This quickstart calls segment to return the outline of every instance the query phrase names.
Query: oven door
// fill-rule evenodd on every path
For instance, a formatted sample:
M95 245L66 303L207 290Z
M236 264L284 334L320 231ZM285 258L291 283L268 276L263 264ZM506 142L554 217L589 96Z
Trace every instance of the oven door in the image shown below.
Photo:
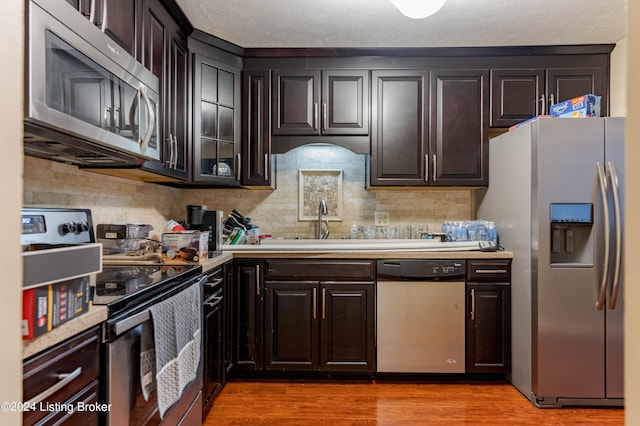
M27 89L25 121L86 140L90 143L127 153L138 158L156 160L160 159L158 105L159 80L114 43L103 33L62 0L47 0L47 12L33 0L29 3L29 31Z
M151 318L148 309L152 301L132 312L122 314L105 322L106 334L109 338L104 347L104 375L106 382L104 390L105 402L110 404L110 409L106 414L106 424L115 426L128 425L169 425L190 424L190 418L201 422L202 410L201 392L202 388L202 372L198 374L196 379L186 387L181 397L165 414L164 420L160 418L156 391L151 392L147 401L143 395L141 386L140 363L141 337L143 324L150 325ZM171 292L154 298L155 303L161 298L166 298L176 294L194 283L194 279L174 289ZM203 277L196 280L202 285Z

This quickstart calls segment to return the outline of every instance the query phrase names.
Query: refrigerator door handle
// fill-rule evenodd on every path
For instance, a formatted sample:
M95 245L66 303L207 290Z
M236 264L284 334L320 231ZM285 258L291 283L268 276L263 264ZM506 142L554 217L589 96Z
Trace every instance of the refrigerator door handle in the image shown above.
M622 240L621 207L619 189L619 182L615 164L612 162L608 162L607 165L608 172L611 183L614 204L615 226L615 236L616 240L615 245L615 266L612 284L611 298L609 302L609 309L615 309L619 290L620 279Z
M606 298L607 282L609 266L610 237L609 222L609 215L607 199L607 180L603 164L597 161L596 166L602 202L603 207L604 225L604 261L602 274L602 278L599 291L598 298L596 305L597 310L603 310L605 304Z

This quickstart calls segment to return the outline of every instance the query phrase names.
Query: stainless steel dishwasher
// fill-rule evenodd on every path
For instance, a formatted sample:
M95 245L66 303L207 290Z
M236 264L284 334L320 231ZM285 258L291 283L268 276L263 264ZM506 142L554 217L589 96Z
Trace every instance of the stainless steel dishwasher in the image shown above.
M465 373L465 288L466 262L462 260L435 260L399 259L399 260L377 260L377 373Z

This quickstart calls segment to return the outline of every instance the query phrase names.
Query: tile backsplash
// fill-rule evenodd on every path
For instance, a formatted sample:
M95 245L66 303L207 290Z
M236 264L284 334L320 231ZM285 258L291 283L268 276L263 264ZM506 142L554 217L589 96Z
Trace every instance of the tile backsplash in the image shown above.
M466 220L475 218L474 189L365 189L367 157L336 146L309 145L274 156L277 166L276 189L181 189L98 174L81 170L74 166L28 157L24 157L24 206L58 207L62 206L90 208L93 214L94 223L126 222L151 224L155 230L152 235L158 235L169 218L181 221L185 219L185 205L190 204L201 204L212 210L223 210L225 218L233 208L251 218L263 233L271 233L275 237L293 238L297 237L310 238L316 234L316 221L299 220L299 170L342 170L341 194L329 194L342 198L342 221L330 221L331 238L348 237L352 222L373 225L375 211L389 212L389 225L426 224L432 232L438 232L443 220Z

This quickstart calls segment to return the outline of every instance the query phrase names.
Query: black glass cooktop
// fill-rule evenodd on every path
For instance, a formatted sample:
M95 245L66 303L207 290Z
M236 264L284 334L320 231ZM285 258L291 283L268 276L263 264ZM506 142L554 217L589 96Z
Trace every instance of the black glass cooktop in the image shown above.
M169 289L174 286L196 275L201 272L201 265L131 265L123 266L109 265L103 267L103 271L96 276L96 281L92 300L94 305L107 305L111 316L143 302L147 299Z

